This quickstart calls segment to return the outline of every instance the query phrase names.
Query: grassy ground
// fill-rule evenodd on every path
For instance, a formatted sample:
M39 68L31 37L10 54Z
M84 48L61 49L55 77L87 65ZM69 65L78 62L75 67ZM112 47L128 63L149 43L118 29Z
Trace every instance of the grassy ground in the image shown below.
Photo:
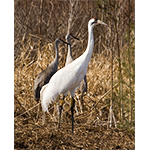
M111 149L132 150L135 149L135 137L134 126L129 128L120 128L119 125L120 124L119 120L117 103L117 99L114 100L114 112L116 119L118 127L114 128L114 123L111 129L107 127L108 115L109 111L109 107L110 93L101 100L100 99L111 87L111 78L110 59L104 54L99 55L97 54L94 55L89 64L87 76L88 84L88 90L87 94L83 97L83 114L75 115L75 126L74 135L71 134L71 116L70 111L66 110L70 107L66 104L64 110L60 130L57 129L58 122L51 120L48 114L46 116L45 124L43 124L42 119L42 112L41 105L38 113L38 107L35 107L29 111L28 110L37 104L33 97L33 88L34 80L38 74L43 69L51 62L53 61L54 57L53 48L50 48L50 49L48 45L43 48L40 55L41 59L37 59L36 52L34 54L31 47L24 47L20 55L15 61L15 69L14 88L15 92L14 99L15 106L14 111L15 120L14 121L14 145L15 149L40 149L38 150L47 149L100 149L104 150ZM118 83L117 82L117 61L118 60L114 59L114 84ZM59 69L64 66L65 60L65 54L60 52L60 58ZM81 94L78 90L76 93L76 104L79 112L80 112L78 100ZM115 98L117 98L116 88L114 91ZM95 103L99 102L95 108L93 108L93 104L97 104ZM69 103L69 94L66 99ZM28 112L20 116L19 115L27 111ZM53 109L51 109L50 113L53 114ZM61 99L61 95L57 100ZM53 108L52 104L49 108Z

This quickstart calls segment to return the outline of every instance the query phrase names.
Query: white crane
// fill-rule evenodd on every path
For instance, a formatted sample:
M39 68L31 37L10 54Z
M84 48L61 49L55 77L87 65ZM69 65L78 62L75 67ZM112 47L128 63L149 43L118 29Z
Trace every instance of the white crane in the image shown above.
M85 52L79 57L71 63L66 66L55 73L50 80L49 83L44 86L43 87L40 92L40 96L42 108L44 112L48 111L48 105L56 100L57 97L61 94L67 95L65 94L69 92L70 92L72 98L71 101L71 107L72 125L72 134L74 130L74 110L75 102L74 97L76 89L79 85L82 80L87 73L87 68L93 52L94 43L93 30L94 26L99 24L108 25L97 19L93 18L89 20L88 25L88 44ZM61 108L59 114L60 113L59 123L60 125L61 115ZM64 101L63 99L60 105L63 106Z

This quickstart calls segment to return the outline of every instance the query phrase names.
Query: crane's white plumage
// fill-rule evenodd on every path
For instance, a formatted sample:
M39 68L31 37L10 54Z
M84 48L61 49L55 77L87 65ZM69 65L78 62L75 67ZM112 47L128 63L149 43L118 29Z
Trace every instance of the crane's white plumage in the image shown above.
M48 113L48 105L54 101L55 101L58 95L62 94L66 95L69 91L73 99L73 96L74 98L76 88L78 87L80 83L83 79L87 72L87 67L92 55L94 44L93 29L94 25L101 24L107 25L106 24L97 19L92 18L92 19L89 20L88 27L88 43L86 51L79 57L71 63L66 66L55 73L50 80L48 84L43 87L41 91L41 102L44 113L46 110ZM73 127L73 119L72 121L72 125ZM72 132L73 132L73 128L72 127Z
M83 79L87 71L87 70L86 66L84 70L82 66L80 66L81 62L77 62L77 64L75 63L71 63L68 65L67 66L69 67L65 67L57 71L56 75L54 75L51 79L49 83L44 86L43 87L41 91L41 100L43 111L48 111L48 104L56 100L57 96L63 93L65 95L67 95L68 92L70 92L71 96L74 97L76 89L79 85L80 83Z

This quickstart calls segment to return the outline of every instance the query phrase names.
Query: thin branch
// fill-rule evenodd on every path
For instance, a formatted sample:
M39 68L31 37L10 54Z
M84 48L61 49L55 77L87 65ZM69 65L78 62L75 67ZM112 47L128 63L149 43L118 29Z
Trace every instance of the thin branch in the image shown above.
M98 101L92 108L96 107L99 102L107 95L109 94L112 89L112 88L106 92ZM117 85L118 87L118 83L114 85L113 87L114 89Z
M16 119L21 116L25 114L26 113L27 113L31 110L39 105L41 103L39 103L35 105L23 113L15 117L14 119Z

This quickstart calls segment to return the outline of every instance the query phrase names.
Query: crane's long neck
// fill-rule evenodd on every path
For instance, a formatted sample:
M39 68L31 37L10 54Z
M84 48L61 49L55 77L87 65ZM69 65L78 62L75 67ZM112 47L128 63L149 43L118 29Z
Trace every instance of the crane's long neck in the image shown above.
M68 52L67 57L71 56L72 57L71 42L70 39L71 38L67 39L68 44L69 42L68 48Z
M58 42L57 44L56 42L55 47L55 60L54 60L58 65L59 55Z
M70 38L67 38L67 42L69 43L68 47L68 51L67 55L66 62L65 66L72 62L73 61L72 52L71 46L71 42Z
M94 44L94 39L93 32L93 28L91 27L92 28L88 28L88 43L87 48L84 54L86 64L88 65L89 62L91 58L93 52Z

